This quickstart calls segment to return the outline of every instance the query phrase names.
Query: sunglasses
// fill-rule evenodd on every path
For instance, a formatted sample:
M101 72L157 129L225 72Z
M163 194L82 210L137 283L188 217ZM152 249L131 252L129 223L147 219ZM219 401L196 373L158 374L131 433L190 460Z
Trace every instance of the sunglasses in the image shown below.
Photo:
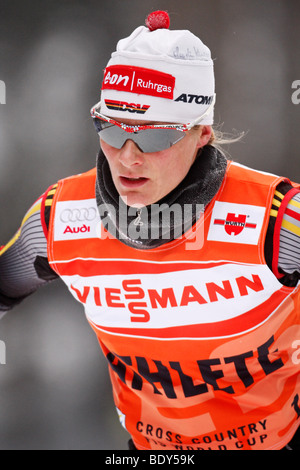
M185 137L187 132L202 121L211 111L215 103L215 96L205 113L189 124L170 124L162 125L158 124L148 125L128 125L117 121L100 113L100 102L95 105L91 110L91 115L98 134L103 141L114 148L121 149L127 140L132 140L139 148L142 152L147 153L157 152L168 149L177 143Z

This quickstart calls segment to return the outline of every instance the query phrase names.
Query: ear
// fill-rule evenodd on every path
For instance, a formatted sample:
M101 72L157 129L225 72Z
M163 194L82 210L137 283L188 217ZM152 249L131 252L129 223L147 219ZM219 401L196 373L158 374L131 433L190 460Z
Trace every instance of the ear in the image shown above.
M208 144L208 143L211 138L212 132L212 128L213 127L205 125L207 126L200 126L200 128L198 140L198 148L204 147L204 146Z

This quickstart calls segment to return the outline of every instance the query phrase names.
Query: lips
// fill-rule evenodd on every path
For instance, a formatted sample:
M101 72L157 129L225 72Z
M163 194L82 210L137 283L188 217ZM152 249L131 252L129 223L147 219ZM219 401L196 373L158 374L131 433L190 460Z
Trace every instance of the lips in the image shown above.
M143 177L132 177L120 176L120 178L119 178L122 185L128 188L137 188L142 186L150 179Z

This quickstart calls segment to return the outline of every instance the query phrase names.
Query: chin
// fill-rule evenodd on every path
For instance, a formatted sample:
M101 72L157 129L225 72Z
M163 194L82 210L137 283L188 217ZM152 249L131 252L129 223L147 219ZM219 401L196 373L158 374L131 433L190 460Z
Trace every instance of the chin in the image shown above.
M121 198L126 205L130 207L140 208L144 207L153 203L152 201L146 198L137 196L129 195L120 195Z

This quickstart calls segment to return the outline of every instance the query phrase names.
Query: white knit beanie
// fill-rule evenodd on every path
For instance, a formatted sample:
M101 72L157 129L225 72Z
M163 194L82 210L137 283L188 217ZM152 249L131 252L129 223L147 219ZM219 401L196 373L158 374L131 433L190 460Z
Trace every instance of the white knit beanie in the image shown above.
M169 30L169 17L167 13L159 11L149 15L146 21L147 27L141 26L134 30L130 36L118 42L116 52L113 52L105 70L102 85L100 107L101 113L112 118L188 124L206 112L214 99L215 87L213 64L209 48L198 38L188 30ZM213 106L210 113L199 123L207 125L213 124Z

